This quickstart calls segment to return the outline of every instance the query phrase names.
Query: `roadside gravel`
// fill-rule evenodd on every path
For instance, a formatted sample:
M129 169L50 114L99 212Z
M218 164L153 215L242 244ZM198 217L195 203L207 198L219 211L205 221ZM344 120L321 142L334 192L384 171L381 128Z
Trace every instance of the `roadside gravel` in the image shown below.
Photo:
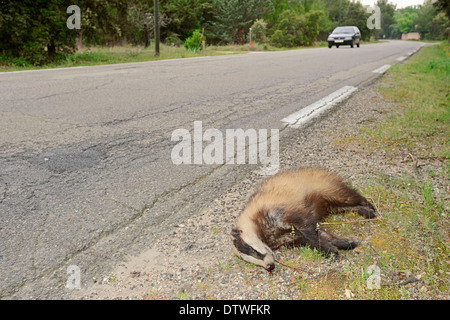
M236 184L197 215L175 226L172 233L161 238L147 251L136 257L132 257L102 279L95 279L95 285L74 292L74 298L81 299L297 299L302 297L297 285L292 285L294 278L319 278L335 270L344 268L352 263L352 255L358 255L358 248L350 252L341 260L324 259L319 261L309 261L300 271L278 265L272 276L260 267L250 267L233 255L230 231L236 218L257 185L263 178L256 169L244 180ZM367 86L358 90L351 98L309 125L299 129L286 129L281 133L282 141L280 148L280 164L282 170L301 167L325 167L341 175L354 186L361 186L366 184L374 173L382 173L389 176L396 176L402 171L410 171L414 175L414 169L411 163L400 161L408 155L397 154L395 159L378 150L368 152L359 150L356 144L353 148L342 149L332 143L337 139L355 134L363 123L379 120L391 111L392 106L381 97L374 86ZM282 254L295 260L295 250L288 250ZM343 291L341 295L343 299L351 297L351 293ZM368 239L362 239L362 247L367 244ZM434 163L427 163L428 167Z

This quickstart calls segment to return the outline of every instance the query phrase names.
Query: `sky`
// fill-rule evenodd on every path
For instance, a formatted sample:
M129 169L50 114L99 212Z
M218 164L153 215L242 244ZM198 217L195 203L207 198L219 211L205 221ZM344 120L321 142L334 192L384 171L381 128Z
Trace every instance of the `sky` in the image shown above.
M389 0L388 3L396 4L397 6L397 8L403 8L409 6L418 5L422 5L424 1L425 0ZM360 0L360 2L364 5L372 5L376 3L378 1L376 0Z

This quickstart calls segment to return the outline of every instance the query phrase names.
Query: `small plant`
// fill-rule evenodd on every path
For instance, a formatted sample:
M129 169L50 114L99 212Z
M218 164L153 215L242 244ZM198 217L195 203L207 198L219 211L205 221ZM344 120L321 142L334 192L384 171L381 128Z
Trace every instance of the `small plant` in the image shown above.
M180 291L180 292L176 294L175 299L180 300L188 300L190 299L190 295L184 290Z
M424 202L427 207L431 207L434 203L433 198L433 194L432 185L430 182L420 187Z
M201 51L202 47L202 35L200 31L199 30L195 30L192 36L186 39L184 43L184 46L187 51L192 52L197 52Z

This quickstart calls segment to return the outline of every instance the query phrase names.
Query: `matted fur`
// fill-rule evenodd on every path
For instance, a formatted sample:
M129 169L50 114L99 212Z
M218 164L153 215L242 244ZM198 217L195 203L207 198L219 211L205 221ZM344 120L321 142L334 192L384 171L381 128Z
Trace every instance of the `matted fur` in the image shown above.
M339 213L352 209L367 218L372 218L376 215L374 208L370 202L357 191L347 185L341 177L325 169L316 169L307 168L282 172L265 180L250 198L245 208L236 221L236 226L232 232L234 246L236 254L244 260L263 266L270 271L274 268L273 250L277 249L282 245L308 245L321 251L327 255L331 253L338 254L338 249L352 249L357 246L357 242L338 238L327 232L317 228L319 222L331 212Z

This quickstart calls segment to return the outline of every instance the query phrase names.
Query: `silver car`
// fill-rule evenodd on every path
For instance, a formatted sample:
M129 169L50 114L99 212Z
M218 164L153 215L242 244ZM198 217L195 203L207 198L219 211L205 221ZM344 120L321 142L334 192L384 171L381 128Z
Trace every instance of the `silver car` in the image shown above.
M350 45L352 49L356 43L357 48L360 46L361 34L359 29L355 26L342 26L335 28L328 38L328 47L331 48L334 44L338 49L340 45Z

